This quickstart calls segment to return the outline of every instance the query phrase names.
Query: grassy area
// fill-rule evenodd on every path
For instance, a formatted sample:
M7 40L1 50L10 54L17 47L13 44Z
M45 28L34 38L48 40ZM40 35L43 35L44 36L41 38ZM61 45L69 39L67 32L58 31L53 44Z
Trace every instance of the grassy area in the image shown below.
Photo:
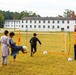
M42 42L42 46L41 48L38 43L37 46L38 44L37 49L38 47L36 54L35 52L34 57L30 57L30 45L29 41L32 36L32 33L34 32L29 33L23 32L25 33L21 33L21 45L26 45L28 49L27 48L28 53L26 54L22 54L21 52L17 55L17 59L16 62L12 62L12 56L9 56L8 61L8 66L2 66L0 63L0 75L76 75L76 61L74 60L70 62L68 61L68 57L70 57L74 58L74 54L73 49L74 51L73 47L74 43L74 34L72 33L70 33L70 37L69 39L69 34L67 33L42 33L36 32L38 33L38 37L41 41ZM17 38L18 34L16 33L15 37L12 39L17 42ZM45 55L44 56L43 51L47 51L47 54ZM0 33L0 36L4 35L2 34L4 33ZM65 40L66 40L66 46L65 45ZM66 35L66 38L66 39L65 38L65 36L62 35ZM0 58L1 56L1 51L0 53ZM61 52L64 51L64 54ZM70 39L70 43L69 45L69 41ZM1 57L0 60L1 62ZM69 55L68 53L69 51Z

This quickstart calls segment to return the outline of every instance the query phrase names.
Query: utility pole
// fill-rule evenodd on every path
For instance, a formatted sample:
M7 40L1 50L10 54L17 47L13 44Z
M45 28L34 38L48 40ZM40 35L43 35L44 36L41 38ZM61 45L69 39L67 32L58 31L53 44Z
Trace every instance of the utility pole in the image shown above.
M14 32L15 30L15 11L14 13L13 19L14 21Z
M14 32L15 30L15 18L14 20Z

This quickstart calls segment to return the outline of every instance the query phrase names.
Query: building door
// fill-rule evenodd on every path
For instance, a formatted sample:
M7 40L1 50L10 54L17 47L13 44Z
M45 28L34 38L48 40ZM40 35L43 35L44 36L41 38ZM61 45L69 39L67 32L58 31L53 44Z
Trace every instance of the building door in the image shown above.
M61 28L61 31L64 31L64 28Z

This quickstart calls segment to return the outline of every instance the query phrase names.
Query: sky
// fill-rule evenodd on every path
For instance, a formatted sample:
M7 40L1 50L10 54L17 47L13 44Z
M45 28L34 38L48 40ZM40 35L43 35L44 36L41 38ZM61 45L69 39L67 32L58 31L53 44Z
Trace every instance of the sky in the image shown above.
M63 15L64 11L67 9L74 11L76 11L76 0L0 0L0 10L9 11L16 12L27 11L25 10L35 12L37 14L38 14L43 17L47 17L46 16L50 17L52 17L50 16L55 17L59 15Z

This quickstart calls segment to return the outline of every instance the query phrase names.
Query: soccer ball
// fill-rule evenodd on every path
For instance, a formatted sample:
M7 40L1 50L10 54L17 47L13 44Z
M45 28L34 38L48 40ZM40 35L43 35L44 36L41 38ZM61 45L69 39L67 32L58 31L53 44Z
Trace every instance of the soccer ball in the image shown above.
M22 49L27 50L27 47L25 46L22 47L24 48Z
M43 54L47 54L46 50L45 52L44 50Z
M68 61L72 61L72 58L68 58Z

